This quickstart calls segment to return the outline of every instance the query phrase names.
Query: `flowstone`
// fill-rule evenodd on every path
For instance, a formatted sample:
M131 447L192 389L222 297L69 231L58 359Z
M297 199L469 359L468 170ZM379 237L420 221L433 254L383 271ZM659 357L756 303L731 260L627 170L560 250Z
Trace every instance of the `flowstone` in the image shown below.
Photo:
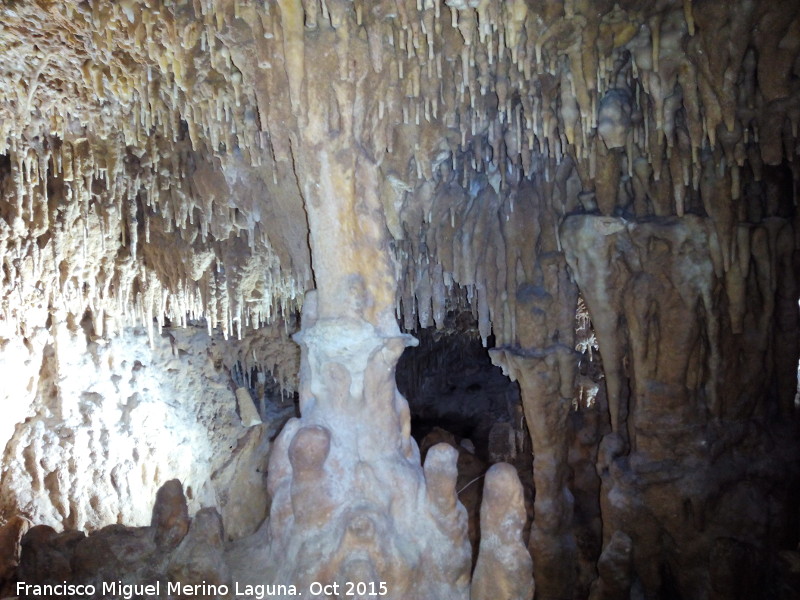
M416 342L410 335L383 335L370 323L349 318L317 319L315 294L310 294L304 305L303 330L295 336L302 348L301 387L301 418L290 421L277 440L271 458L268 483L272 501L269 529L269 579L291 582L305 595L314 581L326 585L359 581L380 591L383 582L389 599L468 599L471 553L467 532L467 514L455 495L457 451L443 443L429 450L423 471L416 442L411 438L408 405L395 386L394 367L405 346Z

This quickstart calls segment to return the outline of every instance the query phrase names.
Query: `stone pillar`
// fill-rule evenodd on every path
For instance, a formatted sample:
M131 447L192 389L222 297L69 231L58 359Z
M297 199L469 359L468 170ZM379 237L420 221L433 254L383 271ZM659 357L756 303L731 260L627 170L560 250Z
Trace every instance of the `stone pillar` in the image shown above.
M423 472L416 443L410 437L410 409L395 385L395 365L404 348L417 340L400 332L395 316L396 278L385 219L378 196L379 164L365 152L358 133L365 94L369 93L367 48L363 40L347 38L347 27L328 29L306 37L296 18L300 2L284 1L280 3L288 69L297 68L298 52L305 53L305 71L288 74L298 131L291 141L296 176L306 206L316 290L306 295L300 332L294 337L301 347L300 394L301 418L289 421L274 445L267 482L272 499L267 580L296 585L298 592L310 597L310 583L365 582L367 590L351 590L360 597L375 594L391 600L466 599L469 593L470 547L467 535L467 514L455 495L457 452L445 446L431 449ZM329 3L332 22L353 17L344 3ZM349 591L341 587L337 593L344 597Z
M385 581L386 598L401 599L420 598L467 599L469 583L470 547L467 536L467 514L455 495L457 453L449 447L430 450L423 473L416 444L410 436L410 418L407 403L395 386L394 367L405 346L414 339L397 331L391 334L357 315L356 306L368 314L373 301L368 282L348 288L344 281L338 288L349 292L340 301L345 313L337 315L332 312L337 303L327 301L326 316L322 317L322 290L308 294L304 308L301 332L295 336L301 347L301 418L289 421L276 442L270 462L268 484L273 501L270 516L270 577L275 581L292 582L306 595L311 582L329 583L351 581L374 582L377 592Z
M544 599L571 598L577 571L577 549L572 532L573 498L567 486L568 472L567 456L568 452L567 416L571 407L574 376L574 353L570 347L556 346L542 351L527 353L505 349L491 350L492 360L514 381L519 382L524 410L531 437L534 457L533 474L535 489L534 516L529 544L537 590L537 598Z
M559 251L552 224L557 221L557 213L546 203L535 222L548 224L542 227L541 248L535 256L528 281L518 283L515 298L515 338L502 338L498 347L489 351L493 363L502 368L504 373L519 384L525 417L531 437L534 457L533 476L535 489L534 516L529 543L538 599L572 598L577 575L577 548L572 531L573 497L567 486L569 470L568 461L568 446L569 440L567 419L572 403L577 362L574 347L577 289L568 270L564 255Z

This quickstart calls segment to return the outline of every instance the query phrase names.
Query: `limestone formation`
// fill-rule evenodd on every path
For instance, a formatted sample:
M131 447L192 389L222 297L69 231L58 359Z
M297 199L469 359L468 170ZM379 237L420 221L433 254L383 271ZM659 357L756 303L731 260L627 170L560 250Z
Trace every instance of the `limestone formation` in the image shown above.
M178 581L191 586L207 584L231 588L231 578L223 555L224 545L223 520L214 508L204 508L194 516L188 531L171 557L167 571L168 581Z
M772 469L791 473L796 451L774 456L756 441L762 435L744 426L745 419L770 414L791 414L793 409L780 402L780 394L759 394L754 390L780 384L775 372L782 353L793 352L794 338L784 347L781 332L797 331L797 311L779 309L782 297L796 297L795 278L783 253L792 251L779 241L789 225L777 216L762 225L751 225L740 239L749 247L748 277L761 282L761 289L784 289L766 300L756 284L746 283L740 302L720 313L727 275L715 231L706 220L688 216L632 223L608 217L577 216L566 219L561 229L566 255L591 312L606 375L614 431L603 440L598 466L604 489L601 495L604 531L622 531L633 540L633 563L646 593L671 585L690 598L706 592L706 569L720 569L714 558L717 538L724 530L741 542L760 547L772 543L761 519L734 519L730 513L741 494L754 494L754 506L766 501ZM669 561L672 581L665 583L664 573L645 565ZM738 317L748 321L746 336L737 335L733 323ZM680 540L681 556L674 555L664 539ZM745 465L734 448L752 447ZM771 433L779 439L791 433L776 426ZM761 340L772 337L774 347Z
M705 598L750 594L788 598L796 588L800 454L797 429L800 265L800 6L795 0L60 0L0 0L0 546L15 557L0 563L0 584L24 576L44 582L72 576L94 581L122 568L120 556L132 552L125 579L169 577L258 584L254 573L320 597L309 585L350 579L388 584L385 597L423 600L508 595L539 600L592 597ZM394 383L398 361L429 328L478 340L519 389L504 397L502 417L471 389L477 378L458 341L437 361L425 346L415 372L401 378L409 403ZM488 469L482 509L487 525L482 537L475 521L479 491L463 488L499 459L512 461L522 487L507 466ZM420 457L418 423L451 433ZM446 382L438 399L419 383L440 374ZM512 554L501 557L496 542L502 537Z
M53 593L38 594L35 588L19 588L16 582L7 588L17 597L66 597L77 595L94 599L131 597L148 598L178 597L229 598L232 589L229 571L224 558L224 537L222 519L214 508L203 508L190 520L186 517L187 503L179 482L172 479L159 489L153 508L152 526L134 528L121 525L110 525L86 536L82 533L71 531L58 534L50 527L42 525L31 528L21 540L20 562L15 579L33 586L55 585L82 586L76 594L56 587ZM170 582L180 584L179 588L169 588ZM184 586L189 586L190 593L185 593Z
M631 538L621 531L617 530L613 533L598 562L599 577L595 580L589 597L593 600L607 599L611 600L616 598L621 599L630 598L631 592L631 573L633 544Z
M241 426L229 370L237 361L248 365L248 370L258 364L275 364L256 336L245 336L241 352L227 345L220 335L210 339L203 330L186 331L174 328L155 340L151 351L144 329L130 329L107 342L88 340L84 331L71 333L66 324L53 327L55 338L43 327L35 333L43 342L21 347L17 357L31 363L38 375L28 395L31 399L6 441L0 483L0 510L9 515L22 514L37 524L93 530L117 521L136 526L150 524L151 503L157 489L170 478L179 478L183 484L192 513L205 506L216 506L226 520L227 529L239 537L253 532L267 514L267 496L264 488L270 428L280 425L279 415L269 414L270 423L253 435ZM242 500L229 491L233 480L252 489L246 510L236 507ZM13 403L12 389L4 388L0 393L5 403ZM285 361L296 365L296 357L290 355ZM295 386L287 376L287 389Z
M155 542L158 547L173 550L187 534L190 522L184 493L180 481L174 479L165 483L157 492L151 523L155 536Z
M497 463L487 472L481 509L481 538L479 558L473 576L470 600L486 600L499 597L515 600L532 600L534 593L532 562L522 538L522 533L526 517L522 488L515 469L506 463Z
M309 589L313 582L361 581L386 582L389 598L467 598L471 552L467 532L467 514L456 497L456 449L441 444L428 451L423 475L416 443L410 438L408 407L394 385L393 366L408 339L401 337L382 337L365 321L322 320L314 312L316 301L306 299L303 319L304 329L299 335L303 349L302 382L309 386L301 391L301 419L289 422L275 443L269 467L269 488L272 498L269 529L268 579L276 581L294 581L300 589Z

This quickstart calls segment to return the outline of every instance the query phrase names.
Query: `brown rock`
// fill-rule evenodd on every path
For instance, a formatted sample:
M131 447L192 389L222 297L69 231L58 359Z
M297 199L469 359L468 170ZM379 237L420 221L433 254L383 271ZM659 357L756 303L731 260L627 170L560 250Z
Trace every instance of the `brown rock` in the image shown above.
M590 595L590 600L624 600L630 597L630 593L632 570L632 559L633 543L630 537L617 529L611 537L610 541L603 551L598 564L599 578L593 583Z
M778 570L777 582L778 598L781 600L790 600L800 597L800 551L784 551L779 553L777 562Z
M497 422L490 428L488 444L489 462L494 463L512 461L516 458L517 450L516 434L511 423L505 422Z
M711 589L711 593L709 597L713 600L742 600L757 597L761 591L756 570L759 553L752 545L732 538L720 538L715 541L709 559L709 570Z
M429 449L440 443L445 443L457 448L458 446L455 435L440 427L434 427L422 440L420 443L420 454L423 460L424 460Z
M155 530L155 544L161 548L169 550L177 546L188 531L190 522L188 515L188 509L181 482L175 479L167 482L158 490L153 510L151 525Z
M231 578L229 570L224 558L224 535L221 517L215 508L203 508L195 515L188 532L172 555L167 571L170 581L191 585L204 583L215 586L224 585L230 586ZM205 598L217 598L212 596L193 596Z
M95 582L124 580L128 578L147 580L151 579L157 569L151 569L150 564L159 553L154 540L154 530L150 528L134 528L121 525L110 525L88 536L77 544L72 559L73 574L77 582Z
M14 516L0 527L0 594L3 593L4 585L14 577L19 562L21 550L21 540L30 527L30 522L22 517L18 516Z
M237 539L253 533L267 516L269 507L269 497L266 487L266 478L270 444L267 425L257 425L247 429L229 458L223 465L212 474L211 479L217 491L217 497L226 535L230 539Z
M562 347L553 347L548 350L529 353L507 349L496 349L491 352L492 360L519 383L534 454L533 475L535 488L534 517L528 546L533 560L534 574L539 595L543 598L571 597L577 578L577 547L572 529L573 517L573 497L567 486L569 474L567 436L567 419L570 403L565 397L573 392L574 369L570 352Z
M74 532L62 534L58 534L54 529L48 526L41 525L31 528L23 537L21 543L21 554L17 576L18 580L34 583L60 582L70 579L72 575L71 562L73 548L76 542L83 538L83 534L77 534L77 540Z

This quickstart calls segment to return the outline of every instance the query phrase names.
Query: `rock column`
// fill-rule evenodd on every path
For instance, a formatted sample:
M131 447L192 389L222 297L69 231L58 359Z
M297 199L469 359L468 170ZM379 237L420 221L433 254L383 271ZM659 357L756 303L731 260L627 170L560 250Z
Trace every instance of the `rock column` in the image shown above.
M573 398L576 363L574 348L574 320L577 292L567 270L564 256L554 251L537 256L536 270L543 285L535 285L531 282L519 285L516 301L516 342L489 351L493 361L514 381L519 383L526 420L531 436L534 457L533 474L535 489L534 516L529 543L538 599L571 598L577 574L577 550L572 530L573 498L568 486L569 467L567 462L569 437L567 419Z
M790 222L771 216L758 223L738 223L736 243L731 245L712 220L691 214L636 221L585 215L568 217L560 229L567 260L589 308L603 358L613 430L601 443L597 468L603 483L600 496L605 548L599 564L601 580L593 587L593 597L621 597L635 579L649 598L669 590L682 597L705 597L713 590L745 589L747 575L737 562L741 548L752 547L752 555L766 555L766 549L782 541L762 514L749 507L769 505L772 517L787 523L796 504L790 494L773 491L796 469L790 446L792 406L795 390L783 381L796 376L796 346L797 316L797 289L791 263L794 236ZM736 545L727 543L735 531ZM737 262L725 259L728 252Z
M302 594L317 597L312 581L328 585L362 581L368 588L351 590L364 598L373 593L396 599L467 599L469 586L470 548L467 536L467 514L455 495L457 453L446 447L432 448L422 469L416 444L411 438L408 405L395 386L394 368L401 353L415 338L400 333L394 314L396 280L385 221L378 197L379 166L359 137L365 95L369 93L369 69L366 41L348 38L346 26L336 27L339 20L353 18L345 3L328 3L333 27L305 35L300 2L279 2L296 128L292 143L294 167L307 210L316 290L306 296L300 333L295 338L301 346L300 403L302 417L289 422L275 443L267 482L273 499L269 527L270 559L268 569L274 581L293 583Z
M507 350L493 352L493 361L504 369L508 376L519 383L527 422L530 432L534 454L533 471L535 490L534 515L529 546L532 557L537 590L540 598L570 598L576 575L576 545L572 534L573 498L567 486L568 472L567 455L568 451L567 418L571 404L572 377L563 378L559 362L571 373L571 368L566 364L571 353L567 349L554 348L539 355L516 353Z

